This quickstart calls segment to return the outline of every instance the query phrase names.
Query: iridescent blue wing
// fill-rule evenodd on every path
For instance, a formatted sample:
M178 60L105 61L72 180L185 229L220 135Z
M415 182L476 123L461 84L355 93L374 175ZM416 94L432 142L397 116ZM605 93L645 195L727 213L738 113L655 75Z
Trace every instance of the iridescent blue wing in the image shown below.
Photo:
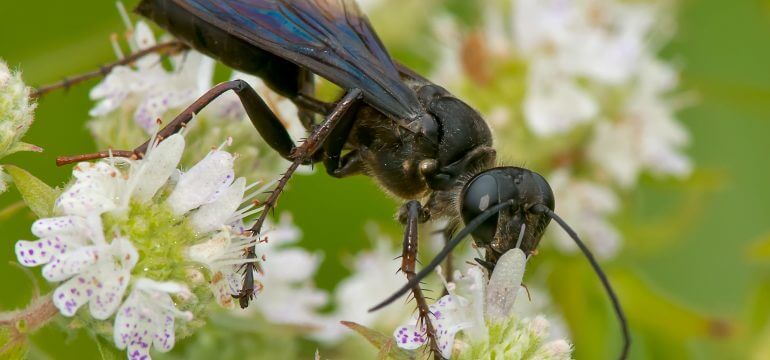
M172 0L196 16L258 47L302 66L344 88L358 88L362 90L367 103L393 118L406 120L411 119L421 112L420 105L415 94L401 79L393 62L365 16L361 13L354 0Z

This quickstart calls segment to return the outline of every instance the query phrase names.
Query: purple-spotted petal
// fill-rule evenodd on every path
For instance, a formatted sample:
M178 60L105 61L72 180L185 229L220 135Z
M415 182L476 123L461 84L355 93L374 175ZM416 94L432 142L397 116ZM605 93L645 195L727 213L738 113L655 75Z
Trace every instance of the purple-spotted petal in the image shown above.
M183 214L202 205L215 200L213 197L215 193L223 191L226 187L230 185L234 179L233 172L233 156L225 151L215 150L208 155L189 170L181 175L176 187L167 200L173 212L177 214Z
M68 316L73 316L81 306L85 304L93 293L94 287L95 277L91 276L81 276L79 275L67 281L55 289L53 296L53 302L63 315Z
M44 267L42 273L44 277L49 281L62 281L74 275L82 272L92 266L98 261L100 254L105 248L97 246L89 246L67 252L55 258Z
M119 349L127 349L127 354L129 359L149 359L149 351L153 336L149 332L154 329L156 314L144 307L137 306L136 301L133 301L133 293L119 310L115 320L114 333L114 342Z
M95 278L93 296L90 300L89 305L89 310L94 318L102 320L109 318L114 313L121 303L125 291L128 285L128 281L130 277L130 270L120 271L115 277L114 275L104 278Z
M414 325L407 325L399 327L395 330L393 335L395 339L397 346L404 349L410 350L414 350L426 344L427 338L424 331L420 330Z
M174 318L171 314L167 314L159 319L158 330L155 332L153 344L155 349L161 352L166 352L170 351L173 347L175 342L175 337Z
M78 241L71 236L52 236L36 241L29 241L21 240L16 243L15 250L19 263L25 266L36 266L49 263L53 257L63 256L67 252L73 250L79 246Z
M129 359L149 359L149 353L150 347L154 347L157 351L165 352L170 350L173 346L175 341L174 329L175 317L183 317L189 320L193 316L188 312L182 313L176 309L169 293L189 292L183 285L170 282L157 282L147 279L141 278L135 281L132 293L119 309L115 321L113 337L117 348L126 349Z
M107 319L115 312L121 301L129 280L131 270L138 260L138 253L131 243L126 239L118 238L108 245L86 247L70 252L59 258L55 259L45 267L43 273L46 278L52 281L57 281L71 278L54 291L54 303L65 316L72 316L80 306L88 302L92 316L97 319Z
M81 234L86 227L85 219L79 216L63 216L61 217L45 218L35 221L32 226L32 232L35 236L42 238L54 235L74 235Z
M86 216L93 214L98 214L115 209L117 205L116 201L124 182L123 176L118 169L105 162L96 163L79 163L73 171L73 176L77 179L75 183L63 193L57 200L56 205L67 214Z

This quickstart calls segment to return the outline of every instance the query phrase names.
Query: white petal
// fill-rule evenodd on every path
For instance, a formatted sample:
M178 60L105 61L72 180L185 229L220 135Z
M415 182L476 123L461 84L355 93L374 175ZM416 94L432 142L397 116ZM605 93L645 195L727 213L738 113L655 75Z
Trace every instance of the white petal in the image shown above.
M91 313L94 318L102 320L109 318L115 311L122 302L123 295L127 287L130 276L130 270L126 270L116 273L110 273L95 277L95 281L93 289L94 293L89 302L89 308Z
M210 239L205 242L191 246L188 250L188 255L191 260L205 264L211 268L214 266L214 262L226 252L231 243L230 231L224 230L212 236Z
M233 156L227 152L218 150L211 153L185 173L181 175L176 187L169 197L167 201L170 206L175 213L180 215L200 206L210 200L211 196L225 184L229 184L232 180Z
M568 131L577 125L588 121L598 113L598 106L594 99L584 90L579 87L573 80L566 77L552 74L540 74L552 70L535 68L530 76L530 88L524 101L524 108L525 118L529 126L537 135L544 136Z
M436 303L429 306L431 312L434 318L434 326L436 331L437 345L444 358L449 359L451 356L454 344L454 340L457 333L462 330L473 326L470 322L466 322L462 313L462 308L467 306L467 301L460 297L455 297L451 295L446 295Z
M124 303L119 310L115 319L114 332L114 342L119 349L127 348L127 354L129 359L149 359L149 351L152 341L156 325L155 322L159 314L150 307L145 307L136 297L139 295L132 294Z
M144 278L140 278L135 282L134 289L128 299L123 303L116 316L113 336L116 346L121 349L126 348L129 359L149 359L149 350L152 345L157 351L166 352L172 348L175 340L174 330L174 317L181 316L191 320L192 315L188 312L183 314L174 308L174 303L167 292L187 292L188 290L182 285L170 282L157 282Z
M99 257L103 255L105 248L104 246L88 246L64 253L63 255L55 258L43 268L42 275L49 281L61 281L80 273L94 264L98 261Z
M487 320L506 319L508 318L514 303L523 278L524 273L527 260L526 256L520 248L515 248L508 251L499 258L488 284L486 292L486 310Z
M135 26L134 33L134 41L139 50L146 49L152 46L156 45L155 37L151 29L147 23L143 21L138 21ZM136 63L139 68L146 68L152 66L157 66L160 59L159 55L155 54L150 54L139 59Z
M63 216L61 217L45 218L35 221L32 226L32 233L36 236L41 238L53 235L76 235L82 233L86 226L85 220L81 217L77 216Z
M57 200L57 206L64 210L67 214L86 216L93 214L99 214L117 208L118 195L124 185L124 179L119 170L104 161L95 163L79 163L73 171L73 175L76 179L75 183L62 194Z
M154 348L158 351L162 352L166 352L170 351L173 347L175 342L175 337L174 318L171 314L166 314L162 319L158 319L160 323L158 324L158 328L155 333L153 342Z
M138 200L142 202L149 201L155 194L168 180L171 175L175 170L181 158L185 145L185 141L183 136L179 134L174 134L163 141L159 144L142 160L141 173L136 179L137 183L132 195Z
M165 113L171 109L183 107L187 105L194 100L195 96L193 90L187 89L180 89L161 87L156 87L145 94L143 101L137 107L134 114L134 121L149 133L153 131L157 126L157 119L161 118Z
M227 220L231 218L242 202L246 184L246 178L239 178L212 203L201 206L191 217L192 224L200 233L207 233L220 228L225 225Z
M148 292L167 293L186 293L190 291L183 285L176 282L166 281L168 282L160 282L152 280L145 278L141 278L136 281L134 285L135 289L137 289Z
M231 279L235 279L239 283L235 284L236 289L240 284L240 278L235 271L229 271L229 275L225 275L225 271L221 270L212 273L210 284L210 287L218 304L224 308L229 309L234 307L234 301L232 295L237 293L231 284Z

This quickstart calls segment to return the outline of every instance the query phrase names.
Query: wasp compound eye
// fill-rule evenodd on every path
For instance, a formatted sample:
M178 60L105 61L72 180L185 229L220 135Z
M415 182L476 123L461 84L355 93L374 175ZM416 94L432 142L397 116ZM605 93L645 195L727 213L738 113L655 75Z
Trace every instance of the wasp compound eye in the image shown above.
M516 195L516 190L510 179L499 169L492 169L479 174L468 183L462 194L461 213L462 219L466 224L486 210L491 207L508 200L515 199ZM490 244L496 234L499 214L495 214L475 229L472 233L473 238L480 244Z

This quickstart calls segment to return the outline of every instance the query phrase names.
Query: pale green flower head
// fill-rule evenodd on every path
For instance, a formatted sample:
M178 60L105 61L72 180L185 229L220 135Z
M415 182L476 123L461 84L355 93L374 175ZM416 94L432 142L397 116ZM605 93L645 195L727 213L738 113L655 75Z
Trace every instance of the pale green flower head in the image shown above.
M33 114L36 104L29 100L30 90L24 83L19 72L11 72L6 63L0 60L0 158L19 151L39 151L39 148L28 144L21 143L20 139L27 131L33 120Z
M498 321L486 321L486 338L478 339L459 338L455 344L457 359L464 360L489 359L556 360L564 360L571 359L572 346L564 339L549 340L549 322L544 316L537 316L533 318L524 318L516 316L512 316Z
M12 72L4 61L0 60L0 158L21 151L42 151L39 147L29 144L20 141L33 121L33 115L36 104L30 100L30 88L25 85L19 72ZM7 177L2 171L2 166L0 166L0 194L6 190Z

